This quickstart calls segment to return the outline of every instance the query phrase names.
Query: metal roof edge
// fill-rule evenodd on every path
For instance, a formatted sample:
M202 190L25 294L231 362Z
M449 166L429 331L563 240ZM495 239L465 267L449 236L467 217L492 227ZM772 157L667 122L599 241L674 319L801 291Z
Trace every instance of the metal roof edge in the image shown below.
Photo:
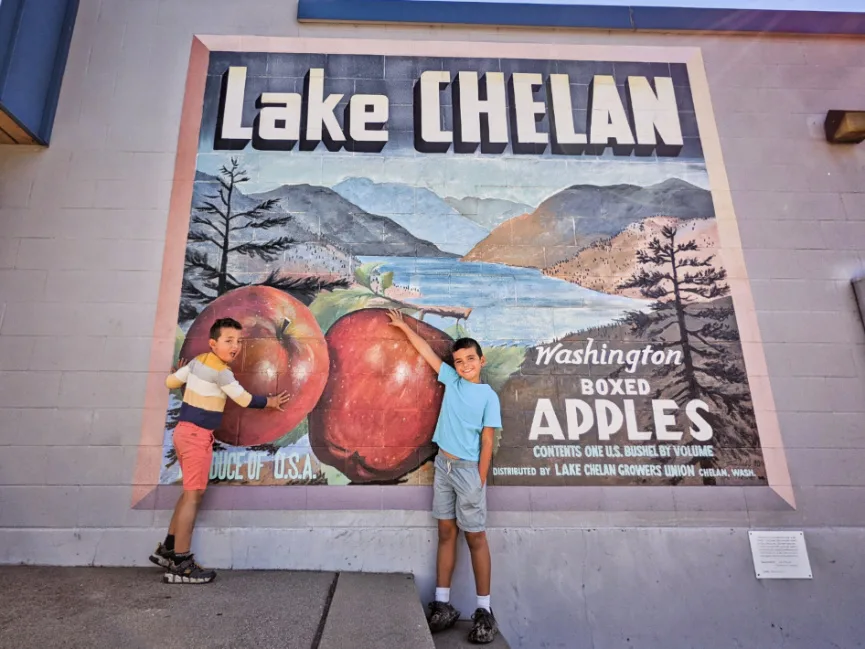
M865 13L817 11L693 8L663 7L580 5L498 2L454 2L446 0L299 0L297 18L301 22L404 23L567 28L643 31L729 32L865 36Z

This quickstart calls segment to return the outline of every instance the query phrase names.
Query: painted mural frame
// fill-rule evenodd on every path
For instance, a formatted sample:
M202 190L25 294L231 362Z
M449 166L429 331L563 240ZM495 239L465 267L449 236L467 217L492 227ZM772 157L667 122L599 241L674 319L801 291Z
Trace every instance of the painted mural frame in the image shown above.
M701 52L695 47L584 45L550 45L531 43L455 42L197 35L192 42L175 166L137 464L133 482L132 507L144 509L172 509L181 487L159 483L168 395L163 382L174 358L175 335L192 201L206 78L211 51L410 56L445 56L458 44L460 56L623 62L664 62L686 64L718 230L718 255L722 258L732 299L765 468L767 487L728 487L602 486L492 486L488 492L489 509L501 511L553 510L570 511L703 511L796 508L744 257ZM211 486L205 508L236 510L427 510L431 504L431 487L407 485L335 486L215 486ZM737 495L724 497L719 492Z

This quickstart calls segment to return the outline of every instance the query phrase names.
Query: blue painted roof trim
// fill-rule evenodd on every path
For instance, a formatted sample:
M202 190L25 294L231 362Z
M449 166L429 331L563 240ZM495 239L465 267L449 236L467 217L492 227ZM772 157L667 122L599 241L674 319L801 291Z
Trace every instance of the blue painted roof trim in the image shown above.
M865 35L865 13L777 10L761 10L572 5L499 2L449 2L445 0L299 0L297 17L300 22L408 23L583 28L588 29L674 31L717 31L842 35Z
M53 129L56 112L58 105L62 82L64 76L79 6L79 0L68 0L61 30L58 39L58 46L52 75L47 95L45 110L40 127L40 136L47 143L49 142Z
M3 0L0 4L0 108L38 144L47 145L52 132L61 86L80 0Z

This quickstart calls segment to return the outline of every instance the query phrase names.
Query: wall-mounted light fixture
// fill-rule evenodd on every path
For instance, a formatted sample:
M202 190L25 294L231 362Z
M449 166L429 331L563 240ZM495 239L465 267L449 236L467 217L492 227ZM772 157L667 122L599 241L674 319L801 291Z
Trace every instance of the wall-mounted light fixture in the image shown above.
M829 110L825 122L825 129L827 141L831 143L846 144L854 144L865 141L865 111L855 111Z

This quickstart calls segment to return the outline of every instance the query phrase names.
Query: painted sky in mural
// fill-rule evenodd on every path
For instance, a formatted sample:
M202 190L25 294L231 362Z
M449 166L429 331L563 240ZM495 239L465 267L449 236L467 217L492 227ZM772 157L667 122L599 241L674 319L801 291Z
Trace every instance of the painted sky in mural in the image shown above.
M293 397L285 413L241 411L230 403L217 442L211 481L235 484L431 484L432 434L442 391L433 374L399 333L388 327L384 309L400 308L445 357L452 339L468 334L481 342L488 361L483 378L498 392L504 410L491 479L494 485L765 485L765 477L732 301L719 251L718 232L686 69L678 64L233 53L212 53L206 90L175 353L183 357L192 347L190 329L231 314L245 324L244 352L233 367L240 381L254 393L286 391ZM174 393L167 416L161 483L179 479L170 438L180 401ZM362 129L359 108L380 133ZM379 145L361 147L366 132Z

